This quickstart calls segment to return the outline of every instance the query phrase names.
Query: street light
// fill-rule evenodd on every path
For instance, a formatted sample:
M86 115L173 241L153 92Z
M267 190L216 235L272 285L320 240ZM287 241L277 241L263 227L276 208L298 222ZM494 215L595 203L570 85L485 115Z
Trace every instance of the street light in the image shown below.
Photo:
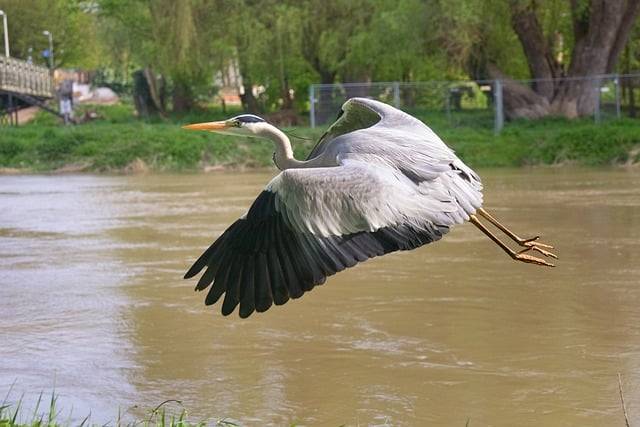
M44 32L43 30L43 35L47 36L49 41L49 55L50 69L52 73L54 69L54 62L53 41L52 34L50 31L46 30Z
M3 18L4 38L5 51L5 55L8 59L10 57L9 44L8 26L7 21L7 16L4 11L0 10L0 14Z

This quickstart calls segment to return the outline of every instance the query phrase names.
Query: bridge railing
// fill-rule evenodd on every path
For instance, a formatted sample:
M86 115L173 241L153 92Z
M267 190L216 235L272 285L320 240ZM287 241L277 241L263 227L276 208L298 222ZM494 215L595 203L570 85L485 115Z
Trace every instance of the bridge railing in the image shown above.
M4 91L40 97L49 98L53 97L53 84L50 72L48 68L42 66L31 64L22 60L0 56L0 91Z

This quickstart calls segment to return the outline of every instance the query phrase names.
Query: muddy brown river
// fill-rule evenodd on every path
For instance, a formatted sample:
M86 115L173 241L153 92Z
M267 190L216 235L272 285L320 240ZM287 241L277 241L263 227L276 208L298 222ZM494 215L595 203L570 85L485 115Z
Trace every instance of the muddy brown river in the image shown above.
M620 372L631 423L640 423L640 170L548 169L483 170L486 207L521 235L543 234L543 241L556 243L560 266L550 269L513 262L470 223L456 228L440 242L412 251L376 258L332 278L302 298L242 321L236 314L222 318L219 305L204 307L204 294L193 292L194 282L180 278L200 252L250 205L272 173L223 173L203 175L92 176L0 176L0 400L12 388L8 401L16 402L24 392L24 406L32 408L40 392L56 391L62 419L80 420L90 413L92 423L114 422L120 409L124 419L138 419L167 398L181 401L192 420L230 418L249 426L302 424L307 426L432 425L485 426L624 426L617 376ZM180 410L179 404L170 401L169 410Z

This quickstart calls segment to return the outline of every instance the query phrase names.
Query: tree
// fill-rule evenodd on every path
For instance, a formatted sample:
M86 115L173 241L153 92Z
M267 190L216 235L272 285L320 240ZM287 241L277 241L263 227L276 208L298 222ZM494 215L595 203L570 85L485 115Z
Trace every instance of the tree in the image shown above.
M92 8L81 8L81 2L70 0L1 0L0 9L4 10L8 17L9 36L11 43L11 55L16 58L27 59L31 47L34 62L48 67L48 60L42 56L42 52L49 48L48 39L43 34L44 29L50 31L53 37L56 67L83 67L90 68L94 67L99 63L102 49L98 42L95 29L96 15Z
M528 68L520 45L510 23L510 11L505 0L450 0L445 2L438 0L428 0L429 20L428 24L435 35L434 46L446 54L446 78L489 80L488 64L496 64L502 72L515 78L524 79L529 77ZM545 11L549 8L549 4L560 0L547 0ZM442 74L437 78L443 78Z
M447 73L447 66L442 67L443 60L440 49L436 49L437 41L427 3L421 0L401 0L394 2L383 0L374 0L369 7L375 11L354 33L347 44L348 50L343 67L348 70L344 77L352 75L356 81L400 81L404 82L434 78L440 78Z
M349 44L355 34L368 24L374 10L371 0L306 0L301 3L303 18L301 45L303 57L306 61L317 74L321 84L333 84L340 75L342 81L366 81L368 76L363 73L364 70L349 66L347 60L350 49ZM318 107L316 113L320 122L324 122L330 116L335 114L335 108L331 99L333 95L329 90L321 90L319 94Z
M145 68L145 75L150 76L149 87L154 87L157 72L165 77L171 93L173 110L178 113L194 108L196 94L204 92L212 85L213 65L211 60L214 56L212 52L213 45L208 33L215 18L211 4L197 0L174 1L170 0L100 0L99 7L103 35L112 45L117 43L118 48L112 52L112 60L124 60L134 62L138 68Z
M593 114L599 94L600 83L595 79L586 80L579 77L601 75L613 72L640 12L640 0L571 0L566 15L570 21L571 34L564 34L557 25L553 32L545 34L540 18L542 6L538 0L511 0L509 4L513 29L517 35L524 52L532 78L537 80L529 90L507 79L504 92L505 101L510 107L507 112L512 117L533 117L549 114L556 114L568 117L574 117ZM559 50L565 41L571 41L570 60L567 64L563 62ZM494 66L488 69L493 78L505 78L499 69ZM551 80L560 77L572 78L561 81Z

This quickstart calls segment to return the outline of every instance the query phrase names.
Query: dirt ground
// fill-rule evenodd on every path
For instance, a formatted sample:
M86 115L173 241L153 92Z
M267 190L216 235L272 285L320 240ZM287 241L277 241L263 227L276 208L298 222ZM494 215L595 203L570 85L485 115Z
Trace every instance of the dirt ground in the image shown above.
M29 107L21 109L18 112L18 124L23 124L27 123L32 120L40 109L39 107L33 106L34 107Z

